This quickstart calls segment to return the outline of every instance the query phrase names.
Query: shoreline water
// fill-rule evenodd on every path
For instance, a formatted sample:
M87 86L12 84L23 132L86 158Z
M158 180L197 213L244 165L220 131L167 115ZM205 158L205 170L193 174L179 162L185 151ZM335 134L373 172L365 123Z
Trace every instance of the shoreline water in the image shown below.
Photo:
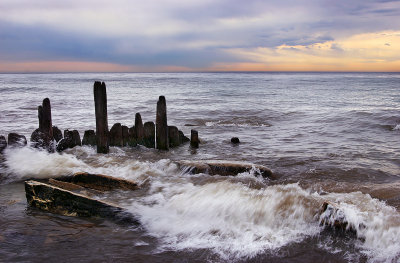
M56 247L63 244L77 255L76 259L85 259L78 254L106 250L108 258L145 260L150 262L187 260L194 261L244 261L311 262L322 258L334 262L395 262L399 259L398 234L400 227L399 202L399 149L398 142L400 118L398 110L400 106L399 74L328 73L274 74L155 73L151 74L107 74L103 77L109 90L109 122L133 123L135 113L140 112L145 120L154 120L158 95L164 94L168 102L168 123L182 128L186 136L194 126L205 143L193 152L186 144L167 153L141 147L112 148L107 156L98 155L92 147L85 146L50 155L30 148L7 150L4 155L6 167L1 169L8 179L0 184L0 216L1 226L0 243L5 245L2 252L5 261L13 261L53 259L66 253ZM106 221L72 219L28 209L21 184L25 178L65 175L84 170L138 181L145 189L136 196L125 197L123 203L139 217L144 227L140 230L121 227ZM37 106L46 95L52 102L53 123L62 129L79 128L81 135L84 129L94 128L93 81L101 74L50 74L45 76L1 75L0 90L5 102L0 105L2 134L12 131L21 132L28 137L37 125ZM213 159L249 162L267 166L277 174L277 180L267 180L245 173L236 178L182 173L172 162L180 159L198 160ZM362 222L371 230L361 230L361 239L330 232L321 228L312 216L325 199L339 204L355 224ZM235 146L229 142L233 136L239 136L241 143ZM23 247L31 241L38 245L29 249ZM92 260L102 260L96 254ZM18 256L18 250L25 252Z

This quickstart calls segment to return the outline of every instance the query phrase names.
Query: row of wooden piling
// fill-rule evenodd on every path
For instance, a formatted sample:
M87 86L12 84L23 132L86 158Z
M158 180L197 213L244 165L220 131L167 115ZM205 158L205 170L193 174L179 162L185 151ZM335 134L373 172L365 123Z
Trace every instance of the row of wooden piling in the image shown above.
M34 131L31 136L31 141L34 147L41 148L45 148L51 151L55 150L60 151L80 145L96 145L98 153L109 153L109 146L135 146L139 144L149 148L155 148L161 150L167 150L171 147L176 147L186 142L191 141L191 146L195 148L199 146L198 132L194 130L191 131L191 139L187 138L176 126L168 126L166 100L164 96L160 96L157 103L156 114L156 123L150 121L143 123L140 113L136 113L135 118L135 125L130 128L120 123L115 123L109 131L108 125L107 98L106 86L104 82L94 81L93 91L95 107L96 131L92 130L85 131L81 142L78 130L65 130L64 135L57 127L52 125L51 110L50 100L46 97L38 108L39 128Z

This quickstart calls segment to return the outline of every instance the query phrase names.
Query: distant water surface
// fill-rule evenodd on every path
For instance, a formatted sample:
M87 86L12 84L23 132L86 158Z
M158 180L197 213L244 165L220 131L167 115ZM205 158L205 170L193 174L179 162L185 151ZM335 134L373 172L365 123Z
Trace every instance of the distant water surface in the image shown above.
M77 147L60 154L50 154L28 148L6 150L0 160L0 261L9 262L54 260L103 261L190 262L224 262L228 261L287 262L399 262L400 255L400 74L396 73L95 73L76 74L0 74L0 135L16 132L28 137L38 127L37 108L45 97L51 98L53 124L62 129L77 129L83 135L84 130L95 129L93 81L104 81L107 86L109 128L116 122L132 127L136 111L140 112L144 121L155 121L156 102L161 94L167 98L168 124L177 126L189 137L191 129L197 129L202 143L197 151L187 145L165 152L140 147L130 148L112 148L109 155L98 155L92 147ZM78 171L100 173L137 181L143 188L138 194L120 193L119 204L129 209L141 221L141 227L120 226L106 220L90 220L59 216L27 208L22 181L28 178L47 178L71 174ZM251 172L232 177L187 174L179 170L172 161L182 159L212 159L249 162L268 166L274 171L275 179L256 178ZM345 213L349 221L356 226L365 225L355 236L329 231L320 226L316 214L325 200L337 204ZM240 138L240 145L232 145L229 140L235 136Z

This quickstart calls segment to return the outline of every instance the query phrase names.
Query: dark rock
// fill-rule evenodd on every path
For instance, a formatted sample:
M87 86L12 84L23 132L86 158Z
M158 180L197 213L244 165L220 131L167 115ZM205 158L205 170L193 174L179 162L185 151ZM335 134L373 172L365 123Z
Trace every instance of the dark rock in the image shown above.
M157 103L156 124L156 148L160 150L168 150L169 148L168 128L167 121L167 112L166 101L164 96L160 96L158 101Z
M134 126L133 125L130 129L129 127L128 133L129 135L128 146L134 147L137 146L137 140L136 131Z
M63 138L63 136L61 131L57 126L53 126L53 136L57 143L59 141Z
M83 145L81 143L80 135L78 131L77 130L73 130L72 133L72 137L74 145L75 148L75 146L79 146Z
M31 134L31 135L30 141L32 142L32 146L35 148L41 148L49 150L51 152L55 151L54 150L54 141L50 138L49 134L44 132L43 130L37 129Z
M183 132L179 130L178 133L179 131L179 136L180 144L182 144L190 141L190 140L189 138L185 136Z
M188 161L182 160L184 161L178 161L176 162L181 169L189 170L192 174L205 173L211 175L231 176L236 175L240 173L247 172L251 171L253 169L255 173L260 175L264 177L269 177L270 179L273 175L271 170L266 167L249 163L228 161L212 160L192 161Z
M199 144L198 131L194 130L191 130L191 136L190 143L191 147L196 148L200 147L199 146Z
M27 145L27 141L25 136L24 135L20 135L16 133L9 133L8 136L8 146L23 146Z
M155 126L154 122L148 122L144 123L144 146L148 147L149 148L155 148Z
M96 135L94 131L95 130L86 130L84 133L84 135L82 141L82 145L88 145L95 146L96 144Z
M334 204L328 202L324 202L320 210L320 216L319 221L321 225L324 225L332 228L337 230L346 231L354 233L358 233L357 232L358 229L362 229L366 227L364 223L359 223L358 226L350 223L349 222L344 213L341 209L340 209Z
M180 138L178 128L175 126L168 126L169 145L171 147L176 147L180 145Z
M119 222L125 222L133 224L138 224L138 221L124 209L116 205L94 199L82 194L77 194L71 191L66 190L56 186L35 181L25 181L25 188L27 203L31 206L50 212L68 216L95 217L102 217L116 220Z
M109 145L112 146L116 146L123 147L122 127L120 123L115 123L110 130L109 134L109 138L110 142Z
M64 130L64 138L59 141L56 148L57 151L60 152L69 148L72 148L76 146L80 146L81 145L79 133L77 130L72 131L66 130Z
M4 136L0 136L0 153L4 152L3 151L7 146L7 142L5 137Z
M240 141L238 137L232 137L231 139L231 143L236 144L240 143Z
M107 103L106 86L104 82L100 82L96 81L94 84L94 100L95 104L96 126L96 137L97 153L108 153L109 151L108 127Z
M143 145L144 143L144 128L142 120L140 113L136 113L135 118L135 130L137 142L138 144Z
M123 146L128 146L129 138L129 128L126 126L122 126L122 132Z

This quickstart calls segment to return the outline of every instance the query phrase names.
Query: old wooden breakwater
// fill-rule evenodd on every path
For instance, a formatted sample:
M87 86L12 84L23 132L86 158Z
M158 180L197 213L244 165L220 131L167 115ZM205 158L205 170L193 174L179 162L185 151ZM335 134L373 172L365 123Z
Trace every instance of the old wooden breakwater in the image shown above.
M95 110L96 126L96 130L85 130L82 141L78 130L66 130L62 133L58 126L53 126L51 114L51 106L49 98L45 98L40 106L38 106L38 113L39 127L32 134L30 140L33 147L48 150L49 152L60 151L77 146L86 145L97 146L97 153L108 153L110 146L124 147L129 146L133 147L139 145L149 148L155 148L161 150L169 150L169 148L176 147L190 141L191 147L197 148L199 144L198 133L194 130L191 131L191 139L185 136L182 131L175 126L168 126L167 119L167 111L166 100L164 96L160 96L156 108L156 123L151 121L143 123L140 112L135 114L135 124L130 128L120 123L115 123L110 130L108 126L107 103L107 97L106 86L104 82L95 81L93 88ZM14 133L10 133L7 141L4 136L0 136L0 153L8 146L23 146L27 144L25 136Z

